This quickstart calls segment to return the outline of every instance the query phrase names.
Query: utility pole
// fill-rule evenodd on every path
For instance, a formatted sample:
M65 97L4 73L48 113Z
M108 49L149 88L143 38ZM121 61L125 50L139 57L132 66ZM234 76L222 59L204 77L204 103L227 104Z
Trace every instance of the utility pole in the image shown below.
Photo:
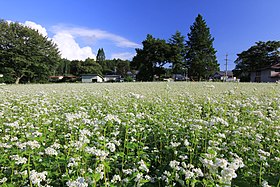
M226 64L225 75L226 80L227 78L227 73L228 59L228 54L226 54L226 60L225 58L226 63L225 66Z

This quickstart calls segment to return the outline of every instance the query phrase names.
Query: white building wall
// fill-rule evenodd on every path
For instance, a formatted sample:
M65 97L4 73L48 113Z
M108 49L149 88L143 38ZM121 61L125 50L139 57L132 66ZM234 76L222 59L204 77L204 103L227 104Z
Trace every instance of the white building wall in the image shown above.
M82 83L86 83L99 82L103 82L103 79L99 76L84 75L83 77L82 75ZM92 81L95 80L97 81Z

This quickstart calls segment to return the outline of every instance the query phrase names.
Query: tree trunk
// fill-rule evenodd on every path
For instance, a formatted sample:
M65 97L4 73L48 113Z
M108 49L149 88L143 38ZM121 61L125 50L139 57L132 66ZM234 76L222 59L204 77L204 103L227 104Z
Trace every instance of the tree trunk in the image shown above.
M15 83L15 84L19 84L19 82L21 78L19 77L17 77Z
M16 77L16 79L15 84L19 84L20 79L24 76L23 75L19 77Z

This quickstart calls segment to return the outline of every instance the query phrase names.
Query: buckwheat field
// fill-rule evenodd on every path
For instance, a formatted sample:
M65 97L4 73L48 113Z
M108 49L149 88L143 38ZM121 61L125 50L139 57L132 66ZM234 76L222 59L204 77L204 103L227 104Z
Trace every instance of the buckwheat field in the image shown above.
M280 84L218 83L168 82L157 83L50 84L46 85L4 85L0 87L0 185L6 187L21 187L60 186L71 187L104 186L108 187L119 186L155 186L159 187L170 186L203 186L207 187L242 186L273 186L280 187Z

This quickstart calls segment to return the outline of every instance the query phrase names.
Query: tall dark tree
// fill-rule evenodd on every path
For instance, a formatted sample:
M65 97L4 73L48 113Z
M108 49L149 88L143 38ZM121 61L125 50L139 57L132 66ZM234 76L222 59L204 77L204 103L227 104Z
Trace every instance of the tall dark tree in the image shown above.
M136 49L136 55L133 59L132 66L137 69L139 70L139 72L137 76L137 79L143 81L151 81L154 79L154 75L160 75L163 71L163 67L168 61L169 63L170 53L170 45L167 44L165 40L159 39L154 38L153 36L148 34L146 39L142 42L143 46L143 49Z
M239 54L237 54L238 58L235 61L236 66L234 70L233 71L235 76L239 77L242 81L249 81L250 79L250 72L267 66L275 64L280 62L280 51L279 53L280 45L280 41L270 41L264 42L260 41L255 43L257 44L253 46L248 49L248 50L244 51Z
M177 32L173 35L171 37L169 40L169 44L171 48L170 53L170 61L172 64L172 70L173 74L181 74L185 73L186 69L186 62L185 58L187 50L186 51L185 40L185 36L183 36L179 31L175 31Z
M187 43L188 51L186 55L188 68L188 73L191 78L194 78L200 80L201 78L208 79L215 71L219 70L219 65L217 62L216 55L216 51L213 46L213 43L214 39L211 35L210 33L210 29L207 27L206 22L200 14L196 17L194 24L190 27L190 33L188 33L188 39Z
M106 66L106 60L105 62L106 58L105 53L103 48L99 48L97 54L96 58L96 62L99 64L103 67L103 71L106 71L107 67Z
M40 82L46 80L49 75L53 74L55 70L60 59L60 55L57 46L48 38L43 36L36 31L21 24L17 23L9 23L1 19L0 24L0 73L11 76L11 77L17 85L24 76L25 80L32 81Z

